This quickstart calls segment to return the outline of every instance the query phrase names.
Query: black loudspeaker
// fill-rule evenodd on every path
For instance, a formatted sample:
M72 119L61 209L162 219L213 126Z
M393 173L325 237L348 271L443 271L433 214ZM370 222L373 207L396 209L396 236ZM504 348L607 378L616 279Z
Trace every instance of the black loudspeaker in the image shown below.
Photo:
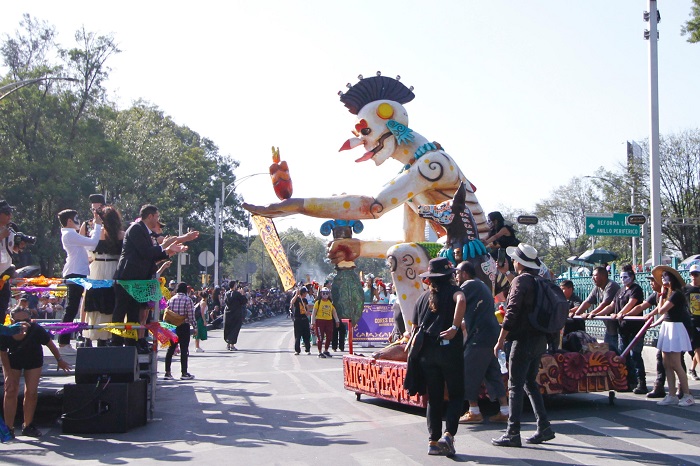
M68 384L64 385L62 428L63 433L74 434L123 433L134 427L145 425L147 421L147 383L144 379L129 383L115 383L107 382L92 384Z
M75 369L75 382L79 384L95 384L100 380L104 381L108 380L112 383L129 383L139 379L138 356L136 347L104 347L86 348L82 347L77 349Z

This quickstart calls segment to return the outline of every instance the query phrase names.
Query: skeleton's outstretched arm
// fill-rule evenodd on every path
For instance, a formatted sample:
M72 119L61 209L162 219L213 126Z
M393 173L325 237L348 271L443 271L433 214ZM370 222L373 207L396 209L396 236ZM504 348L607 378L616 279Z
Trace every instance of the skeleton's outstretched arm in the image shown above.
M318 218L332 218L346 220L374 219L380 217L385 210L384 206L374 197L358 195L344 195L326 198L294 198L264 206L258 206L246 203L242 204L244 208L254 214L269 217L277 217L300 214Z
M426 176L426 172L438 170L426 164L425 168L421 165L420 170L415 166L399 175L388 183L377 196L353 195L344 195L322 198L294 198L264 206L260 206L244 203L243 207L252 213L267 217L278 217L296 214L300 214L320 218L330 218L346 220L354 220L375 219L380 217L385 213L403 204L414 196L427 190L434 189L444 182L446 186L453 186L454 180L441 176L437 178ZM434 166L441 167L437 162ZM440 167L440 176L443 172Z

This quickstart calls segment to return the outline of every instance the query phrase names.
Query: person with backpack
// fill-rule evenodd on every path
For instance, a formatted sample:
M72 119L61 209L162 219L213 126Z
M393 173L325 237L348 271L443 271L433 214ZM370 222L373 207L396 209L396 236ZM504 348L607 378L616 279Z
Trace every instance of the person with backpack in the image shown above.
M537 292L539 285L537 279L541 265L536 248L521 242L517 247L508 247L506 252L513 261L515 271L517 275L512 281L507 301L506 311L497 343L494 347L494 356L503 348L506 340L512 342L509 357L509 416L506 431L501 437L491 440L495 446L522 447L520 432L524 393L528 395L537 421L537 432L526 439L526 443L537 444L556 438L550 424L536 378L539 370L541 356L545 352L547 344L546 332L534 329L529 315L534 313L537 300Z
M231 281L229 284L229 291L226 292L224 298L224 339L227 343L227 350L232 351L237 351L236 344L246 313L245 305L248 301L247 297L238 290L238 281Z

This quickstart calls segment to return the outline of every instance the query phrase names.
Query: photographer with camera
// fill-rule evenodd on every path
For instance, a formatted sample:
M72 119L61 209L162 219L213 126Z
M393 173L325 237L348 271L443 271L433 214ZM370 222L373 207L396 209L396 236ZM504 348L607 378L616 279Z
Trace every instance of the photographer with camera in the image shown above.
M60 212L58 216L61 226L61 239L63 247L67 254L66 262L63 271L63 278L86 278L90 272L88 250L93 251L96 247L100 239L103 221L97 209L93 213L95 227L89 238L79 234L80 223L77 211L68 209ZM83 292L83 287L72 283L65 283L68 289L65 312L62 322L73 322L78 312ZM76 351L70 344L70 334L63 334L59 336L59 350L63 354Z
M9 279L16 275L13 263L13 255L22 251L26 245L36 243L36 238L17 231L16 225L11 221L14 208L5 200L0 200L0 317L3 323L7 313L11 296L11 290Z
M102 212L105 207L106 203L105 196L101 194L91 194L89 197L89 201L91 205L91 212ZM80 227L79 232L82 236L90 237L91 232L94 228L94 223L93 218L82 223Z

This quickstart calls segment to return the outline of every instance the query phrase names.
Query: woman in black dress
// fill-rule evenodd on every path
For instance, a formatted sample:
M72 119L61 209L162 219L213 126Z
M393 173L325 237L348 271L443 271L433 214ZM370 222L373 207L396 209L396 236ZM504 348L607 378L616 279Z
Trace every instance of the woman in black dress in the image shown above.
M429 434L429 455L455 456L454 440L463 406L464 392L463 338L461 326L466 306L464 294L454 281L454 269L448 259L440 257L429 261L429 271L420 275L429 283L429 290L423 293L416 301L417 325L424 330L423 344L417 357L417 362L427 384L428 403L426 416ZM446 429L443 434L442 423L445 385L449 396L445 415Z

